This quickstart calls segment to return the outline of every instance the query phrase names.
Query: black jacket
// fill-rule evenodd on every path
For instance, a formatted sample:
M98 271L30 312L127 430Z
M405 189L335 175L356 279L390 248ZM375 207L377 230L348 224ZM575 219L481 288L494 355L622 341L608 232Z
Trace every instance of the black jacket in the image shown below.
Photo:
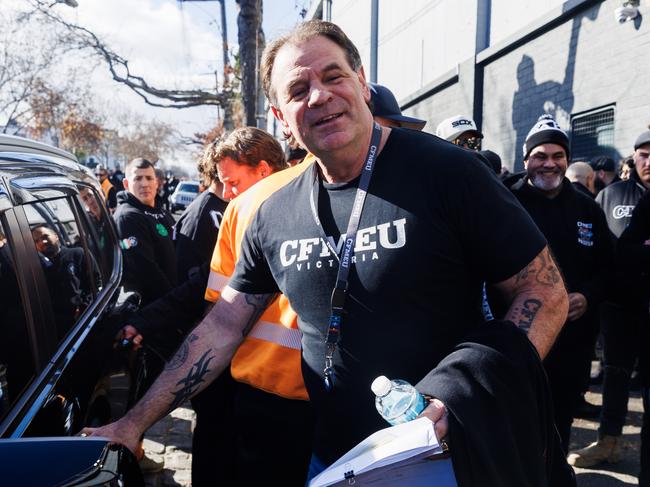
M617 251L620 288L622 292L619 300L624 299L624 303L633 305L647 314L647 307L650 296L650 193L646 193L637 203L627 227L618 240Z
M208 307L209 303L203 299L210 271L209 262L205 263L185 281L151 303L145 306L129 318L129 323L133 326L142 334L145 345L151 346L164 355L168 355L178 348L185 336L197 323Z
M590 311L596 310L596 305L605 299L612 277L614 254L614 245L603 212L593 199L575 190L572 184L565 178L562 184L562 190L555 198L549 199L541 192L530 185L525 177L514 183L510 188L522 205L529 213L548 241L549 246L564 277L568 292L579 292L587 298Z
M415 386L419 391L440 399L449 410L449 445L455 473L459 487L479 486L558 487L576 486L574 474L563 455L553 420L553 412L547 380L538 354L525 334L510 322L491 321L469 335L423 379Z
M115 221L125 260L124 277L124 284L126 289L139 292L142 297L142 304L146 305L164 294L175 286L177 281L175 251L172 237L173 217L163 209L158 207L153 208L143 204L133 195L125 191L118 193L118 207L113 217Z
M633 170L630 175L630 179L611 184L597 194L596 201L604 212L610 230L616 238L620 237L630 221L634 208L647 189L640 181L635 170Z

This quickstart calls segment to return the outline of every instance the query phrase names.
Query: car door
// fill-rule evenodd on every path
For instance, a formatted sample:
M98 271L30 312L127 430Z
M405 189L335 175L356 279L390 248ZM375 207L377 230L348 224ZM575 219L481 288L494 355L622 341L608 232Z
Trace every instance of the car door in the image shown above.
M14 204L3 209L0 200L0 294L4 338L0 347L0 438L40 437L31 443L34 454L49 445L48 436L55 445L77 451L85 446L62 441L53 437L73 436L84 426L103 424L124 413L131 388L127 351L114 349L114 338L122 319L116 312L122 261L114 229L96 188L89 184L54 175L32 175L11 180L6 187L12 195ZM129 469L131 481L140 477L129 453L121 449L114 455L108 445L104 449L88 444L104 460L119 458ZM20 461L24 444L2 442L3 455ZM98 225L91 219L89 196L100 204L96 213ZM95 462L79 466L87 476ZM85 202L80 196L80 192L86 195ZM75 465L65 471L75 471Z

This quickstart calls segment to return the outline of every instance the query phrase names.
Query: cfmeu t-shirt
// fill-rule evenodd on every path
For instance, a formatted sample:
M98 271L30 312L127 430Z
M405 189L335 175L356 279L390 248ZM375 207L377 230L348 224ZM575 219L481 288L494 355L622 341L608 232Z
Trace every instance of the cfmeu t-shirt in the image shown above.
M387 426L376 411L370 384L379 375L419 382L470 330L482 324L481 305L482 282L502 282L528 264L545 247L545 239L515 198L473 154L430 135L405 129L393 129L376 163L359 226L340 341L334 357L334 390L329 393L324 390L323 372L331 293L337 276L338 259L326 242L340 253L358 181L335 185L322 184L315 165L264 202L247 230L241 249L241 256L229 285L242 292L256 294L282 291L298 315L303 351L303 376L318 417L313 453L329 464L374 431ZM312 206L317 208L319 219L315 218Z

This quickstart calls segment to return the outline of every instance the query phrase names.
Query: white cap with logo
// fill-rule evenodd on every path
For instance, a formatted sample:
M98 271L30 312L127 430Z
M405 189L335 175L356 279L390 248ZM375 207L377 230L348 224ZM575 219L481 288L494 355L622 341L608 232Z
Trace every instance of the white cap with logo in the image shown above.
M451 142L465 132L475 132L480 137L484 136L479 132L475 122L471 118L460 115L454 116L444 120L437 126L436 135L437 136Z

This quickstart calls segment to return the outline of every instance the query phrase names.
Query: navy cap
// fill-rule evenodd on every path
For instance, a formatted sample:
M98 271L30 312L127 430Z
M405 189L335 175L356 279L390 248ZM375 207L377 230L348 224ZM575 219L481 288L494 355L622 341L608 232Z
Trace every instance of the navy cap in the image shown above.
M400 108L395 97L391 91L384 86L374 83L369 82L368 86L370 90L373 110L372 111L373 116L379 116L397 122L402 126L419 130L421 130L425 125L427 121L402 115Z

